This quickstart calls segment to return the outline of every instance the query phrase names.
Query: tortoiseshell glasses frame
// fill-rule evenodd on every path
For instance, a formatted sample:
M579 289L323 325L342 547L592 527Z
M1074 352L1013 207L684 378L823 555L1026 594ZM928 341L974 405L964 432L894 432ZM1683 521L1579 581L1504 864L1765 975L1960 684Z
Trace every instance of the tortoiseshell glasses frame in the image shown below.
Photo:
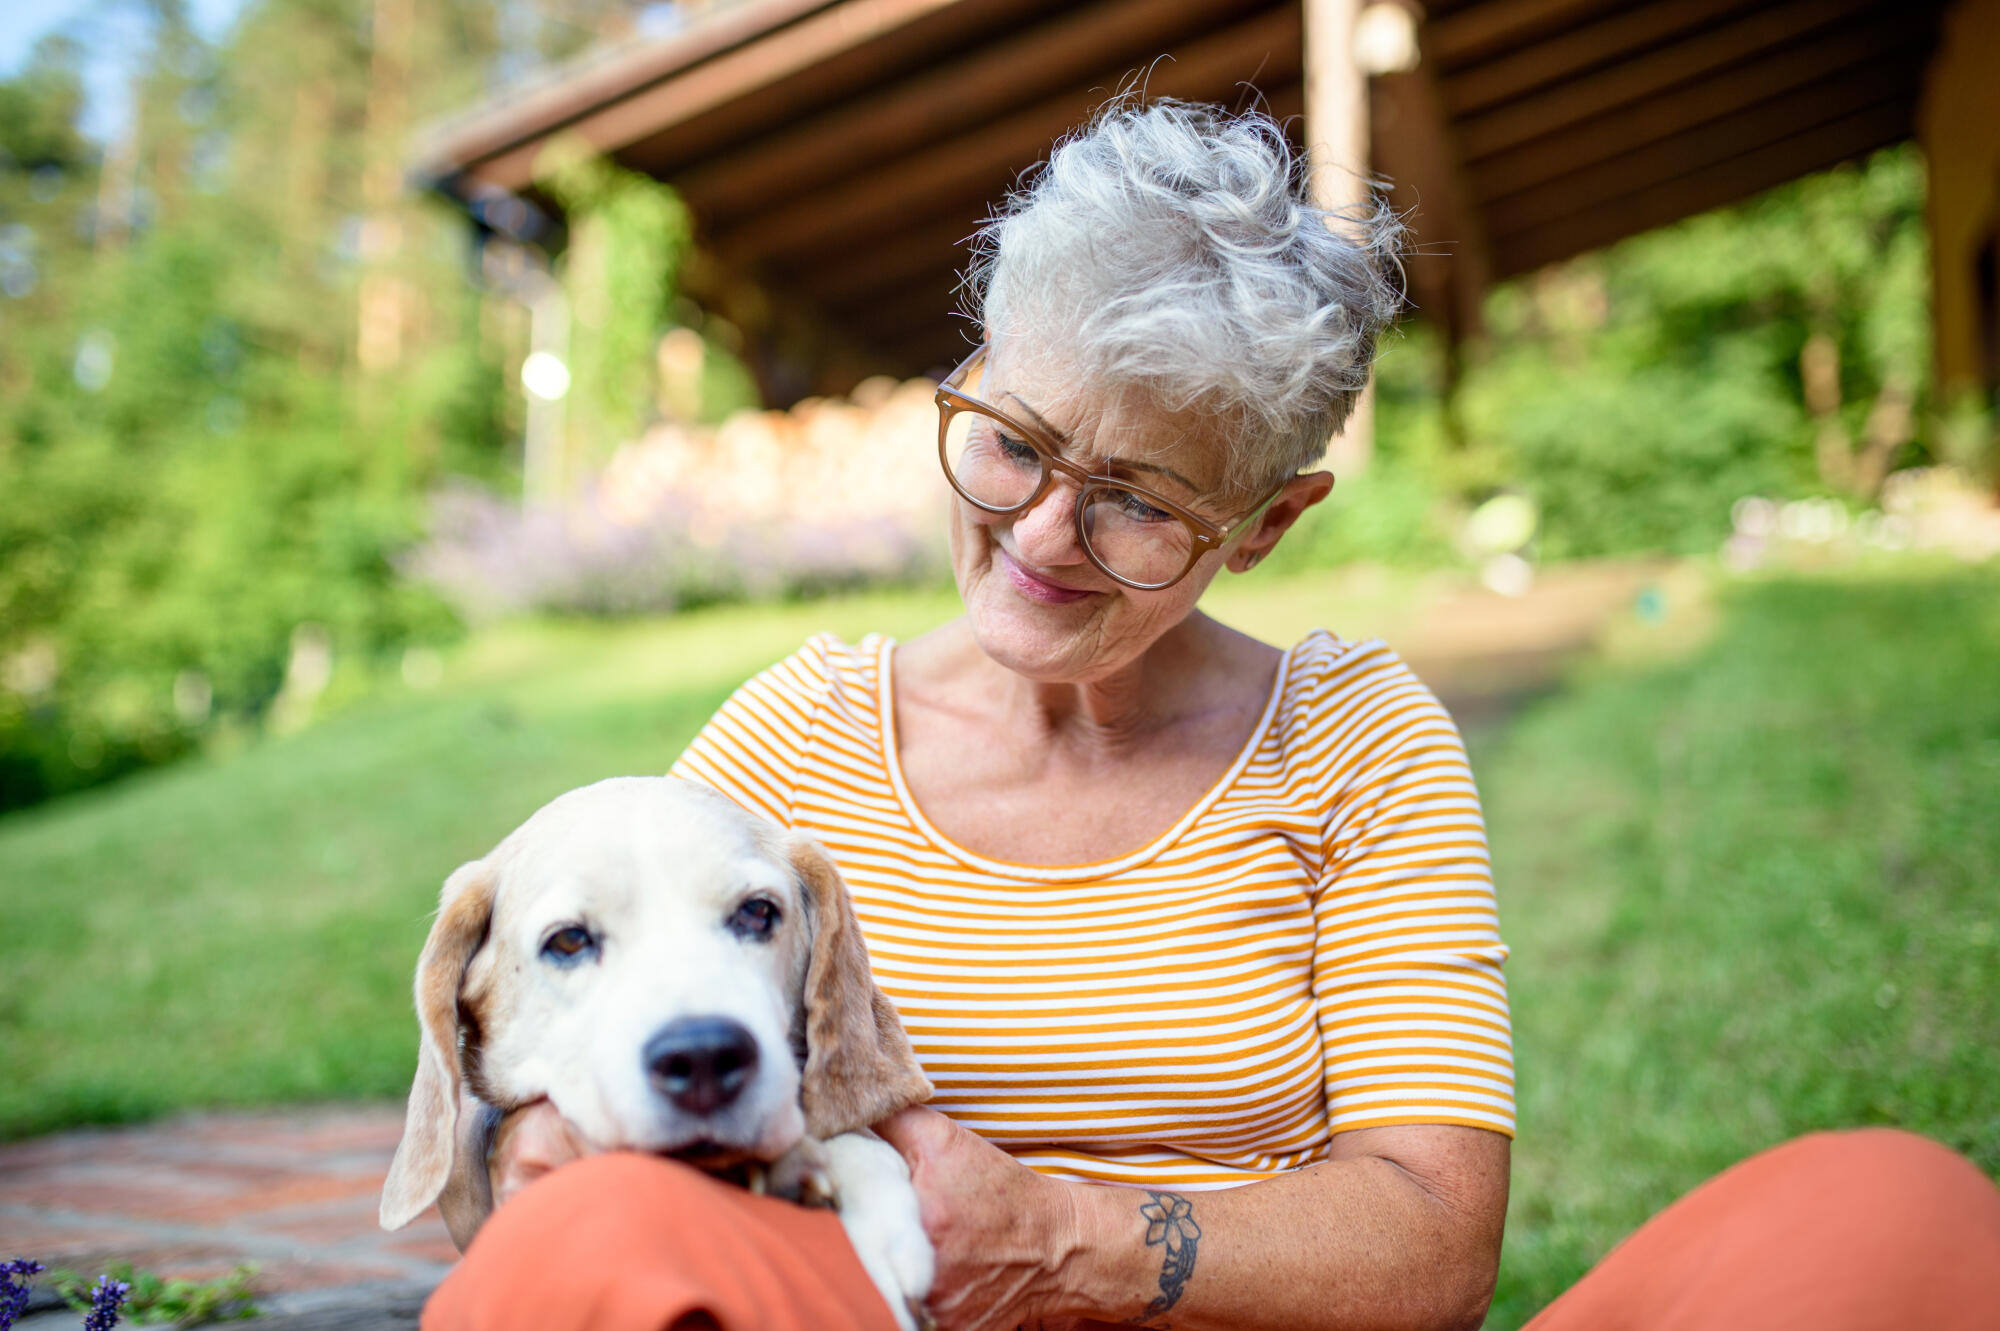
M981 511L1003 517L1028 510L1040 501L1058 472L1079 487L1073 510L1080 547L1097 568L1124 586L1139 590L1162 590L1182 580L1207 553L1222 548L1245 531L1283 491L1287 482L1282 481L1254 505L1251 511L1225 529L1178 502L1123 477L1094 474L1062 457L1057 444L1044 429L964 390L959 386L990 350L984 342L940 383L935 396L939 412L939 459L948 481L963 500ZM1145 581L1127 575L1112 567L1093 545L1085 515L1093 497L1106 490L1130 496L1177 519L1190 537L1183 566L1162 581ZM969 412L997 422L1034 450L1039 460L1041 474L1024 499L1011 504L995 504L969 492L958 475L949 453L949 436L954 416Z

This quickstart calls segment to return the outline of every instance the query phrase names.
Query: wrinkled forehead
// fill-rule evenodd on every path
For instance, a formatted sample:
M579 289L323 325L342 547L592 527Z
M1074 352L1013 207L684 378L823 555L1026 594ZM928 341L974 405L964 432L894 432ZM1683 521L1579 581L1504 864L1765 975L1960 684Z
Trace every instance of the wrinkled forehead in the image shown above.
M773 831L721 797L684 789L637 786L627 789L587 788L564 797L539 811L501 846L502 907L516 912L579 904L632 912L669 911L680 905L717 899L757 888L789 896L793 889L793 874Z

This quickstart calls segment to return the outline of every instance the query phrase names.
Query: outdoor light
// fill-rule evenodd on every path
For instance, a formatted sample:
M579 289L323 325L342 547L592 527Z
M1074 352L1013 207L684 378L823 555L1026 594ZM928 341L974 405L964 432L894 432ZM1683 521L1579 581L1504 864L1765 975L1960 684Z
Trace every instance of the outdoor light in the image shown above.
M1369 76L1408 72L1416 68L1420 58L1416 19L1411 9L1402 4L1384 1L1366 5L1357 18L1352 36L1352 52L1356 67Z
M565 396L571 384L571 373L561 359L549 351L542 350L533 352L525 358L521 370L521 380L527 392L544 401L556 402Z

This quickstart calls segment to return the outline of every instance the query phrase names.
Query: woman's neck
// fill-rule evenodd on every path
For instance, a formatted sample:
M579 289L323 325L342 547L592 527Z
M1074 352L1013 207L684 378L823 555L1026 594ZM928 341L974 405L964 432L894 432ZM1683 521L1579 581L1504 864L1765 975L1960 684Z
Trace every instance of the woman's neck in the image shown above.
M1223 701L1218 673L1229 670L1241 637L1197 611L1131 659L1089 679L1069 681L1035 680L1016 673L984 656L961 620L962 648L977 657L974 667L1009 733L1034 738L1083 759L1112 759L1155 742L1161 732Z

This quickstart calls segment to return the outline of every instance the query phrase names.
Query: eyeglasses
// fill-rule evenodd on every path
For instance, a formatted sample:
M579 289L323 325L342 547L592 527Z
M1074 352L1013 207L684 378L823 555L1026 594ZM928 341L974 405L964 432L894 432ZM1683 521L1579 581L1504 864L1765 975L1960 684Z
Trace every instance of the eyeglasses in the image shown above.
M1204 555L1240 535L1285 488L1283 480L1230 528L1219 527L1176 501L1125 478L1093 474L1063 458L1049 435L962 388L990 349L983 343L941 383L937 391L940 460L948 480L961 497L981 511L1003 516L1028 510L1041 499L1057 472L1076 484L1075 521L1080 545L1093 564L1119 583L1140 590L1160 590L1180 581Z

